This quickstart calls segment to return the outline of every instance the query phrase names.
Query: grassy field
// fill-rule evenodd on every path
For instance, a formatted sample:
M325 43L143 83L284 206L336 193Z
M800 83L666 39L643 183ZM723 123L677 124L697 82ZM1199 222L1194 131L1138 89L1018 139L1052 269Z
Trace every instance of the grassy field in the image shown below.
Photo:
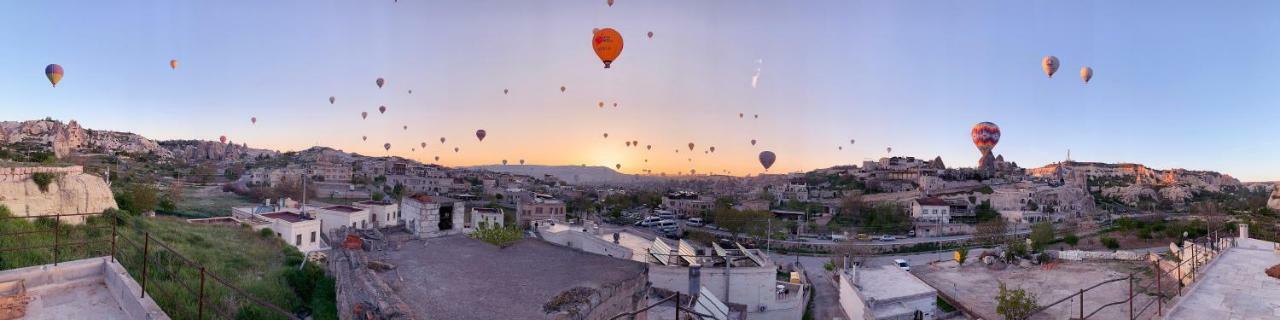
M199 269L184 261L178 254L206 267L206 271L219 277L228 283L290 312L312 310L314 319L336 319L335 297L332 278L325 276L321 268L313 264L302 265L302 254L270 234L254 232L245 227L235 226L188 224L184 220L168 217L144 218L124 215L117 228L121 240L117 240L117 258L137 281L142 282L142 252L147 233L152 237L147 260L147 291L171 317L176 319L195 318L200 276ZM205 317L248 319L285 319L283 315L258 307L245 297L207 277ZM90 240L91 244L58 251L60 261L110 255L110 221L105 218L94 218L80 226L60 226L59 242L66 243ZM33 249L0 254L0 270L52 263L54 250L50 249ZM52 230L54 223L50 220L0 219L0 234L46 230ZM0 248L24 248L53 244L53 233L41 233L12 237L0 237ZM0 216L7 216L8 212L0 207ZM167 245L172 251L165 249L160 243Z
M190 186L183 194L183 201L177 204L178 211L195 216L211 217L226 216L231 216L231 207L242 206L252 206L258 204L246 197L229 192L222 192L221 186Z

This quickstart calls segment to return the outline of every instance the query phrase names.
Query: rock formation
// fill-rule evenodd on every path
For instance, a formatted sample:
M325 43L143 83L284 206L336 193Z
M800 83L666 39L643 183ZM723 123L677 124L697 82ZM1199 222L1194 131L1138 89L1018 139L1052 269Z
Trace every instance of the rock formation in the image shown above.
M48 146L59 158L68 155L73 152L90 153L118 152L141 153L153 153L159 156L170 156L169 152L153 141L134 133L84 129L77 122L73 120L65 124L54 120L35 120L19 122L10 121L0 122L0 143L10 144L17 143L28 143Z
M14 216L29 216L33 217L57 214L98 213L108 209L116 209L117 205L107 183L100 177L84 173L79 165L66 167L0 167L0 205L5 205ZM37 173L54 177L43 190L33 178ZM63 222L75 224L83 222L84 216L61 218Z
M1280 210L1280 186L1278 186L1272 193L1269 198L1267 204L1268 208L1275 210Z

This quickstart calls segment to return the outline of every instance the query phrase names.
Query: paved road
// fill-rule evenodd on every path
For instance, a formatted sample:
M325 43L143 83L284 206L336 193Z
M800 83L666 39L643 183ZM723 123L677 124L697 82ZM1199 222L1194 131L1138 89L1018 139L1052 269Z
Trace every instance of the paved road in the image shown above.
M830 259L826 257L796 256L789 256L777 254L769 254L771 260L778 264L787 264L799 262L803 269L813 288L814 299L813 310L814 319L828 320L838 318L845 319L845 314L839 303L839 294L830 273L825 270L823 266Z
M774 240L771 242L778 243L817 244L840 244L860 246L877 246L896 245L913 244L935 242L950 242L971 239L973 235L959 235L955 236L907 238L899 239L890 242L872 241L855 240L840 242L835 242L830 240L816 239L806 239L805 241L785 240ZM685 225L681 222L683 228L691 230L697 230L725 237L732 236L729 232L718 230L714 230L698 227L694 227ZM1011 235L1025 235L1029 233L1029 229L1021 229L1008 233Z

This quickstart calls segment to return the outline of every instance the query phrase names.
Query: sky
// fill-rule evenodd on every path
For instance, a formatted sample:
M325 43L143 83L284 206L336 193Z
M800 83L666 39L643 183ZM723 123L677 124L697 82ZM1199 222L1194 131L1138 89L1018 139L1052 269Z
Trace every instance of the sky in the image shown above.
M757 153L767 149L779 155L771 173L808 170L893 156L942 157L949 167L974 167L980 155L970 140L969 129L982 120L997 123L1004 133L994 152L1027 168L1071 158L1078 161L1135 162L1155 167L1221 171L1246 181L1280 180L1280 58L1279 2L1273 1L664 1L529 1L247 1L156 1L9 1L0 4L0 120L75 119L87 128L135 132L154 139L228 139L254 147L293 151L319 145L370 155L395 155L453 166L525 161L531 164L616 166L625 171L761 174ZM606 70L591 48L592 28L616 28L626 41L622 55ZM50 62L63 65L66 75L55 89L42 72ZM1058 56L1062 67L1052 79L1039 68L1044 55ZM1082 65L1094 68L1094 77L1086 86L1078 75ZM478 128L489 133L481 143L473 134ZM654 148L624 146L629 139ZM168 67L170 58L181 61L176 71ZM388 82L381 90L374 83L379 76Z

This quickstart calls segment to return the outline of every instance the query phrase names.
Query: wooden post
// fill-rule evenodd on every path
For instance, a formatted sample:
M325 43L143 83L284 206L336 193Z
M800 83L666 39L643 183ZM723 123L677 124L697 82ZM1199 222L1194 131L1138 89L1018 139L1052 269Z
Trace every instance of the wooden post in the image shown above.
M60 244L60 218L61 214L55 214L54 238L53 257L53 263L55 267L58 263Z
M113 216L110 221L112 228L111 251L111 262L115 262L115 258L117 247L116 241L117 239L117 228L115 220Z
M142 260L141 287L142 294L140 298L145 298L146 296L147 275L148 271L149 238L150 240L149 231L144 234L144 250Z
M200 284L198 296L198 315L197 320L203 320L203 309L205 298L205 294L206 268L202 266L200 269Z
M1082 288L1079 293L1079 299L1080 303L1079 305L1080 319L1084 319L1084 301L1083 297L1084 289Z

